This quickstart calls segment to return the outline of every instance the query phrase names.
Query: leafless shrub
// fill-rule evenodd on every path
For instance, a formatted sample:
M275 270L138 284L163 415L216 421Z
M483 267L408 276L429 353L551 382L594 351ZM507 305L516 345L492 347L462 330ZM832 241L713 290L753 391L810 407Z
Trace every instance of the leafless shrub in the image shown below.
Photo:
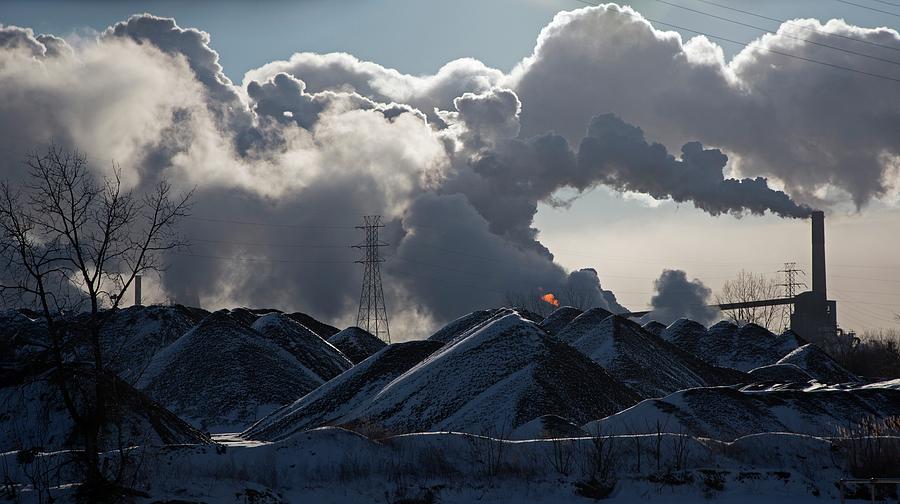
M492 484L504 471L505 458L508 441L513 426L509 419L499 424L488 428L483 435L472 435L467 437L470 459L475 467L480 467L483 476Z
M848 469L853 476L861 478L893 477L900 473L900 416L881 419L870 417L851 427L839 429L836 445L842 448L846 451Z
M558 438L554 438L548 440L543 443L546 451L546 457L554 471L558 474L565 476L570 476L575 461L576 446L572 439Z
M682 471L686 469L689 455L690 455L690 448L693 438L682 432L670 435L672 442L672 448L671 469L677 471Z
M614 480L616 475L616 469L619 465L621 455L619 451L620 447L617 443L617 438L613 436L604 434L598 424L590 434L589 442L584 444L584 450L581 467L582 473L589 481L596 481L609 482Z

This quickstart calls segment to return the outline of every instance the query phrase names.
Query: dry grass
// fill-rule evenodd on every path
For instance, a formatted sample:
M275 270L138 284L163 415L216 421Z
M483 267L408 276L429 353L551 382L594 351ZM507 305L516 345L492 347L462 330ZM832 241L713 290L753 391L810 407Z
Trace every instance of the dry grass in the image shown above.
M846 450L848 467L852 475L859 478L895 477L900 473L900 417L889 417L882 419L870 417L857 425L847 428L839 429L839 440L835 443Z

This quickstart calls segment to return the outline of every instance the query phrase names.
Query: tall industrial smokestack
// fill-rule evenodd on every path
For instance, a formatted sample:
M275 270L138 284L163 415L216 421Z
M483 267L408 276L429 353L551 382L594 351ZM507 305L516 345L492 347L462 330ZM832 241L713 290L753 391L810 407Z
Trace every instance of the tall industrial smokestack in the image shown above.
M142 275L139 274L135 276L134 282L134 303L136 306L140 306L142 301L141 298L141 287Z
M825 247L824 211L814 211L811 213L812 227L812 291L827 299L826 280Z

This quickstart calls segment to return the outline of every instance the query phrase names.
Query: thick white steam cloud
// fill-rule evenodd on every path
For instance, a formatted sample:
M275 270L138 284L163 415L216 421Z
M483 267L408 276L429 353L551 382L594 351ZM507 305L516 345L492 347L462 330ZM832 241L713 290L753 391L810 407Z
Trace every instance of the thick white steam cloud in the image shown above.
M25 152L52 142L84 151L100 174L114 161L125 169L127 184L139 188L165 177L184 190L196 188L195 218L185 221L184 232L194 243L190 255L171 256L160 286L171 299L213 307L244 304L302 310L342 323L351 323L361 278L350 243L360 240L354 226L365 213L385 215L384 239L391 244L385 276L397 336L421 336L435 324L475 308L503 304L507 294L532 295L562 289L585 289L593 304L617 311L625 310L599 283L604 269L568 272L556 264L532 224L539 203L562 204L554 197L562 188L580 192L598 185L691 204L713 215L769 212L788 217L805 217L809 206L828 206L820 195L837 193L859 206L887 194L897 173L900 86L782 57L767 50L775 47L801 56L820 57L820 49L788 36L805 26L900 47L898 33L887 29L867 30L836 21L797 20L764 37L726 63L721 48L700 36L684 42L678 33L657 30L635 12L612 4L559 14L540 34L533 54L508 74L470 58L450 62L434 75L412 76L346 54L299 53L248 72L239 86L225 77L208 34L150 15L137 15L71 47L62 39L11 26L0 27L0 166L4 178L19 178ZM866 101L837 99L842 96L867 96ZM804 29L804 38L824 36ZM864 70L866 61L847 62Z

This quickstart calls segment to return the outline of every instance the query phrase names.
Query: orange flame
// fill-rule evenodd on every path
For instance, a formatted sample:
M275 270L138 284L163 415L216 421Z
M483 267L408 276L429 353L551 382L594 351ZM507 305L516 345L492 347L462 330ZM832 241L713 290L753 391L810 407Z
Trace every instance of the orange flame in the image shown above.
M557 307L561 304L560 303L552 293L548 293L542 296L541 295L541 300L554 306Z

